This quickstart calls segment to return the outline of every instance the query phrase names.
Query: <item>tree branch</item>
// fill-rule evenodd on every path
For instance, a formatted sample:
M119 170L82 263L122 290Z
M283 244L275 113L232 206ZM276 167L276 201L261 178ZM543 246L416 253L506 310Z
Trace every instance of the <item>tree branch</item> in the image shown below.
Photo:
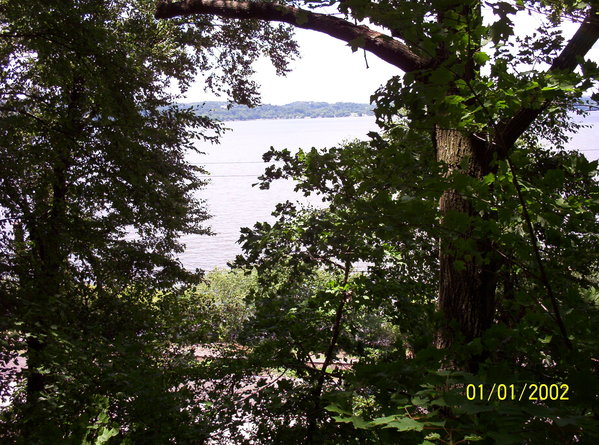
M512 181L517 193L519 201L522 207L522 211L524 218L530 237L534 255L539 269L541 281L546 289L552 305L554 318L559 328L567 348L573 350L573 345L569 338L566 327L561 316L559 305L554 293L545 269L540 253L538 240L533 227L528 209L522 191L517 175L516 169L508 156L507 162L512 174Z
M251 19L282 22L290 24L296 27L321 32L335 38L362 48L406 72L417 70L425 67L429 61L412 52L408 46L392 37L372 30L366 26L354 24L343 19L285 5L261 1L201 0L185 0L173 3L169 0L162 0L158 3L155 15L156 19L163 19L196 14L209 14L227 18L242 19Z
M557 58L556 58L547 73L568 72L572 72L577 66L580 61L599 39L599 16L597 7L592 7L586 17L584 21ZM549 105L552 101L546 101L540 108L524 108L520 110L507 122L499 126L499 132L497 135L498 146L503 153L499 153L500 157L505 158L515 142L528 128L532 123Z
M341 294L341 298L338 305L331 333L331 339L328 347L325 356L316 385L312 393L314 401L314 409L308 420L306 439L307 444L312 444L316 429L317 421L320 416L321 398L328 367L333 361L335 355L335 351L338 345L338 340L341 330L341 325L344 313L344 309L351 297L351 291L344 290ZM351 263L346 261L345 266L344 279L342 284L343 288L347 285L351 268Z
M262 1L208 0L183 0L174 3L170 0L160 0L157 6L155 18L162 19L199 14L208 14L226 18L249 19L283 22L299 28L314 30L362 48L404 71L409 72L430 67L432 61L416 54L410 50L408 46L392 37L372 30L366 26L354 24L343 19L285 5ZM583 56L588 52L599 39L599 20L597 7L592 7L580 27L550 67L547 73L570 72L574 70ZM540 108L522 108L510 119L498 125L496 140L500 157L505 158L516 140L529 128L532 123L552 102L547 100Z

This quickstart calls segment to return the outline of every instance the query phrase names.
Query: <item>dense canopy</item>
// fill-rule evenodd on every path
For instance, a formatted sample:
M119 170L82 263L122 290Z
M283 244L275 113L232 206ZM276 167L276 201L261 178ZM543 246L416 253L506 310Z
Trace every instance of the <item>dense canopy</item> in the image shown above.
M102 0L52 1L0 0L0 211L1 383L0 440L9 443L304 443L316 444L415 443L594 443L599 437L598 259L599 192L596 163L564 148L579 101L597 93L598 65L585 57L599 38L598 7L574 0L455 1L451 0L291 2ZM253 79L253 61L266 54L281 75L298 50L291 39L293 26L311 29L372 53L398 68L398 74L372 96L380 131L332 148L270 149L261 188L280 178L294 178L299 192L321 195L325 205L317 210L288 202L274 208L275 221L242 230L239 272L213 272L204 279L182 268L176 256L182 249L180 234L207 234L206 211L195 193L204 185L185 157L198 139L218 139L219 125L175 103L200 71L206 74L206 87L242 104L257 105L260 89ZM519 30L516 15L534 14L537 27ZM566 39L561 25L574 21L578 30Z
M597 435L597 354L592 325L597 319L597 164L563 148L577 102L596 92L597 62L584 58L599 38L599 20L596 5L565 1L416 1L262 2L189 0L159 3L155 17L210 16L217 21L234 19L279 22L317 31L374 54L398 68L398 75L372 96L381 134L369 134L370 140L322 150L307 149L294 156L285 150L271 150L264 159L284 161L267 169L262 186L279 177L295 178L300 192L320 194L329 205L316 211L286 203L276 208L277 223L260 223L242 234L245 252L238 265L258 270L258 289L253 293L257 324L269 334L253 338L255 351L269 351L271 366L291 367L305 386L305 399L294 399L303 390L292 386L282 398L303 423L278 424L271 416L260 439L304 436L307 443L457 443L480 440L490 443L584 442ZM534 385L567 385L572 394L567 405L558 402L485 399L493 387L503 384L514 391ZM362 318L365 313L396 330L391 343L372 342ZM326 368L343 352L359 362L350 372L334 373ZM326 357L317 374L301 368L316 353ZM322 287L309 285L320 269L330 270L334 277ZM468 399L464 391L468 384L488 390L482 400ZM561 25L574 22L577 30L566 40ZM353 264L369 264L367 273L351 274Z

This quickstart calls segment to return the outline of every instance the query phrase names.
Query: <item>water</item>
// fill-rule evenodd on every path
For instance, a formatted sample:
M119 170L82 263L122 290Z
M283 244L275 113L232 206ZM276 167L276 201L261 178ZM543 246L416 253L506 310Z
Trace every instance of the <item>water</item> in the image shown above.
M301 148L305 149L335 146L345 139L367 139L367 132L377 130L373 116L361 117L279 120L263 120L230 122L226 125L232 129L222 139L219 145L201 144L200 148L206 155L190 155L190 162L205 166L210 173L210 184L198 194L200 198L205 199L212 218L207 222L217 236L188 236L181 239L186 245L186 250L180 257L184 266L192 270L196 268L210 270L216 267L224 267L242 251L237 243L240 227L252 227L256 221L273 221L271 213L277 203L289 200L307 200L303 196L293 192L293 183L289 181L275 181L267 191L252 186L263 172L266 165L262 160L262 154L272 146L278 149L286 148L293 152ZM591 160L599 159L599 146L596 142L598 136L596 126L583 129L575 135L568 147L580 149ZM599 123L599 112L593 112L583 122L593 125ZM310 202L317 205L319 199L313 198Z
M590 160L599 160L599 125L599 111L594 111L584 118L578 118L577 122L590 126L582 129L572 137L572 139L568 145L568 148L580 150Z
M207 154L190 156L190 162L205 166L210 173L211 180L207 187L198 194L200 198L205 199L212 218L207 222L217 236L188 236L181 239L186 245L186 251L179 257L187 269L199 268L209 270L215 267L224 267L242 251L237 243L240 227L252 227L256 221L273 221L271 214L276 204L288 200L307 200L300 194L293 193L293 181L275 181L268 190L260 190L255 184L267 165L262 160L262 154L272 146L278 149L286 148L295 153L299 148L308 149L315 147L332 147L344 140L358 138L367 139L367 132L377 130L373 116L365 117L239 121L226 123L233 130L226 133L219 145L203 144L199 147ZM317 198L313 198L310 203L318 204Z

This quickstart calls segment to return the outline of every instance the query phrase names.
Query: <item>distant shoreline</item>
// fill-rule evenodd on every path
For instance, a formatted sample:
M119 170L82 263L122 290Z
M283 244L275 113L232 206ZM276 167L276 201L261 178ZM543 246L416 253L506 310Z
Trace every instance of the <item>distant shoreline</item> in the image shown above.
M283 105L272 105L266 104L251 108L242 105L230 104L223 102L207 101L182 104L179 106L195 108L197 113L222 121L241 121L287 119L306 119L329 118L374 116L371 104L365 104L345 102L330 103L322 102L295 102Z
M315 117L291 117L269 118L243 119L232 119L222 120L221 123L234 122L244 122L267 121L309 121L325 119L337 119L360 118L369 118L369 117L374 119L374 114L370 115L365 115L343 116Z
M234 104L224 101L205 101L199 102L181 103L177 106L184 108L194 108L197 114L209 117L209 118L225 122L265 120L294 119L308 119L374 116L373 105L365 103L345 102L338 102L334 103L311 101L297 101L282 105L264 104L251 108L244 105ZM576 107L591 113L595 114L599 109L595 102L588 97L584 97Z

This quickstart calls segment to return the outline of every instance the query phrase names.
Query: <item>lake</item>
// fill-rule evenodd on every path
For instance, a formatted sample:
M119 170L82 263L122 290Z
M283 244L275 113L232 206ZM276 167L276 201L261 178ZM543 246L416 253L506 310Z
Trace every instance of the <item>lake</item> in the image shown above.
M314 147L331 147L346 139L367 139L367 132L377 130L373 116L355 117L308 119L237 121L225 123L231 130L223 136L219 145L199 142L199 148L205 155L191 154L188 161L203 166L210 172L210 183L198 194L205 202L212 217L208 222L216 236L187 236L182 238L187 248L180 258L185 268L210 270L216 267L224 267L242 251L237 243L240 227L251 227L257 221L273 221L271 213L277 203L287 200L307 201L302 195L294 193L292 181L275 181L267 191L252 186L263 172L266 165L262 160L262 154L272 146L278 149L286 148L293 152L300 148L307 149ZM575 135L568 147L581 149L589 159L599 159L596 127L585 128ZM593 112L583 121L591 126L599 122L599 112ZM315 197L312 203L319 203Z

